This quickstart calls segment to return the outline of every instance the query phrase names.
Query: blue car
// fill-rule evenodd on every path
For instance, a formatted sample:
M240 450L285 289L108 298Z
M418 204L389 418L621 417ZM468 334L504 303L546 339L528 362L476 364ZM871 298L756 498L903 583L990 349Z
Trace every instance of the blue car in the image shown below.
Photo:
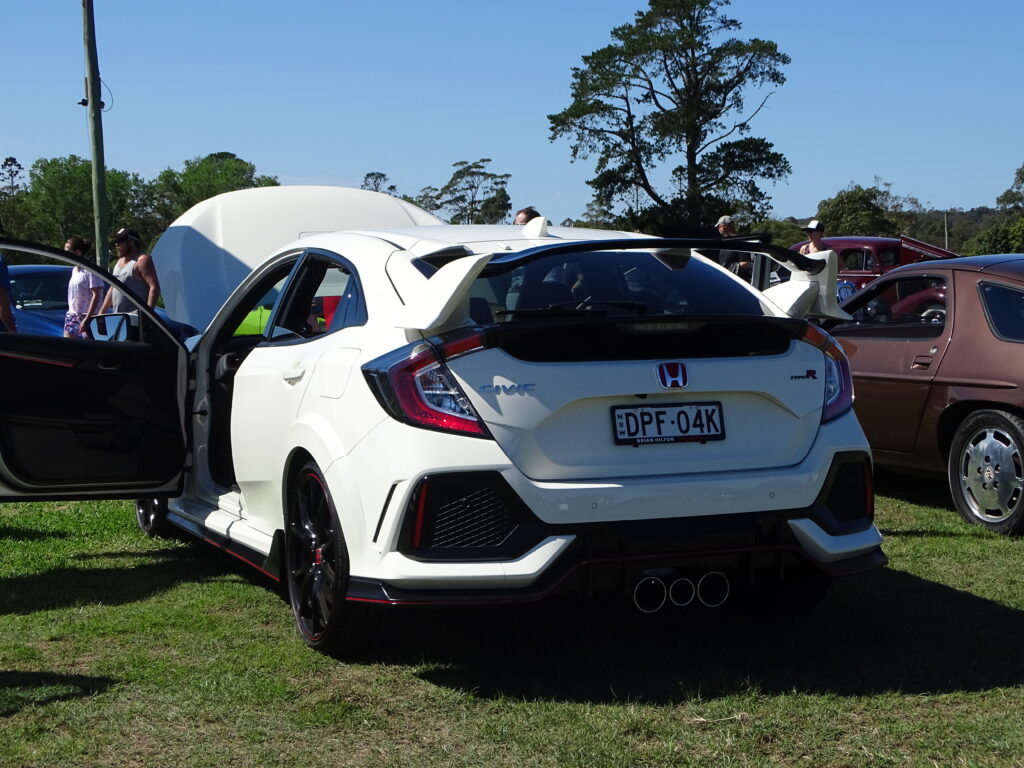
M67 308L67 293L72 267L60 265L33 265L17 264L8 266L10 274L10 294L13 314L19 333L61 337ZM161 307L155 310L178 335L179 339L183 340L198 333L193 327L171 320Z

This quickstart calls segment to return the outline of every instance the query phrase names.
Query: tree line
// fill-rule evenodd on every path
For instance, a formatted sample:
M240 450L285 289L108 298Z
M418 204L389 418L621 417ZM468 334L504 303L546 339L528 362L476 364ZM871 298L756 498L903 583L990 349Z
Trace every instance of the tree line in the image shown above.
M729 0L648 0L648 8L637 12L633 21L611 30L612 43L586 55L572 71L568 107L548 116L550 142L568 140L571 161L593 160L595 174L586 182L594 192L585 212L558 223L645 232L656 235L707 235L720 214L732 215L744 232L769 233L778 244L789 245L804 238L797 219L772 220L770 197L763 186L791 175L790 162L765 138L752 135L752 123L777 88L786 84L783 69L791 60L771 40L738 37L743 24L724 13ZM809 218L819 218L831 235L912 236L961 253L1024 252L1024 164L991 208L928 210L916 198L894 194L891 184L876 178L868 187L853 183L821 202ZM254 166L228 151L186 161L181 171L168 168L151 181L113 168L107 171L110 222L135 227L150 242L190 205L220 192L278 183L275 177L258 175ZM27 175L14 157L8 157L0 170L0 233L61 244L69 235L92 231L89 161L73 156L35 161ZM490 171L490 158L454 162L450 179L439 186L426 186L414 195L401 194L383 170L367 172L361 187L403 198L455 224L507 222L512 206L507 190L510 174Z

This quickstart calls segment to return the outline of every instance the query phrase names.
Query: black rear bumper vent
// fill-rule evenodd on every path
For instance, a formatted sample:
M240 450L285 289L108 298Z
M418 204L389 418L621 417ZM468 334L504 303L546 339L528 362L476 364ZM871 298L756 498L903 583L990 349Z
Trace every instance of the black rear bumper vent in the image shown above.
M407 507L400 547L403 553L419 559L442 560L483 560L510 559L523 553L540 540L544 528L497 472L468 472L428 476L419 481Z
M831 488L828 495L826 503L836 521L849 521L861 519L868 515L869 507L866 503L867 492L864 463L859 462L838 464Z

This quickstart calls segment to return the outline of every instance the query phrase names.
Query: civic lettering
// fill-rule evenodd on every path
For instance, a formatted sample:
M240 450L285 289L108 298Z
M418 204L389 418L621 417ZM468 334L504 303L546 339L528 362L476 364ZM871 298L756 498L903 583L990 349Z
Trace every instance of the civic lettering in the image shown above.
M482 394L506 395L522 395L535 392L536 388L536 384L532 383L524 384L488 384L477 387Z

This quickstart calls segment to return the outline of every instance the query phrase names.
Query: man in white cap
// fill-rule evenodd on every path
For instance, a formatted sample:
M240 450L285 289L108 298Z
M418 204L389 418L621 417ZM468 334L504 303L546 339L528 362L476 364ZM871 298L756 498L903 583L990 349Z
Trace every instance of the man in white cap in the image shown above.
M807 225L802 228L808 235L811 241L801 246L799 252L804 255L828 250L828 248L822 241L824 230L823 226L820 221L816 219L812 219Z

